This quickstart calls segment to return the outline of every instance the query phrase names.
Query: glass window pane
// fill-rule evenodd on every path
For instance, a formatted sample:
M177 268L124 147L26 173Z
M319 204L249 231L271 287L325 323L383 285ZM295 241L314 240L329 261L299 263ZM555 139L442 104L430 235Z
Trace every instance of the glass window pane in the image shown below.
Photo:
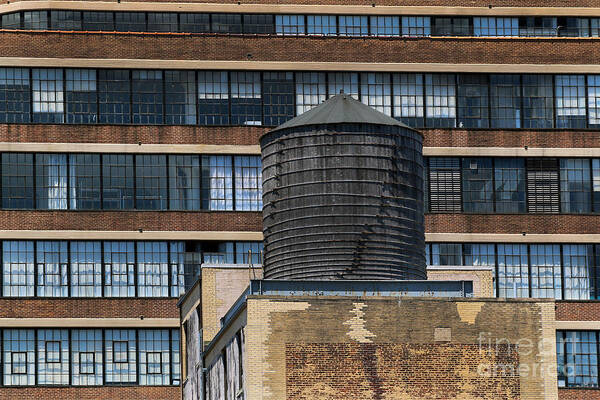
M529 277L527 245L510 244L497 244L498 258L498 297L503 298L525 298L529 297Z
M402 17L401 23L402 29L402 36L413 37L422 37L431 36L431 18L422 16L415 16L411 17Z
M167 242L137 242L137 271L138 297L169 297L169 288L168 253Z
M392 36L400 36L400 17L396 16L371 16L370 19L371 35L376 36L383 36L387 37Z
M586 124L585 75L556 75L555 80L556 116L556 128L585 128Z
M496 213L524 213L526 210L525 186L526 182L525 163L523 158L496 158L494 161L494 176L495 188Z
M88 31L114 31L115 27L113 15L115 15L111 12L83 11L83 30Z
M361 100L364 104L368 105L385 114L391 117L391 81L390 74L386 73L361 73Z
M36 170L36 208L41 209L67 209L67 154L40 154L35 154Z
M336 16L330 15L307 15L307 31L309 35L314 35L333 36L337 35L337 27Z
M143 32L147 31L146 26L146 14L142 12L115 12L115 30L121 32Z
M71 357L72 369L71 373L73 386L97 386L103 384L103 354L102 331L99 329L75 329L71 331Z
M248 34L271 34L275 33L274 15L270 14L243 14L243 33Z
M212 27L211 32L217 33L242 34L242 24L241 15L237 14L211 14L211 20Z
M245 264L260 265L262 264L263 248L263 242L235 242L236 256L236 264Z
M492 158L462 158L463 200L463 208L464 212L481 213L494 213L493 192Z
M532 298L551 298L562 299L561 278L561 270L560 245L530 245L531 272L532 292Z
M344 93L351 96L357 100L359 100L358 73L331 72L327 74L328 88L328 97L332 97L340 93Z
M171 385L171 370L169 330L165 329L155 329L153 330L139 330L139 359L140 379L139 384L144 386L147 385Z
M44 123L64 123L63 79L63 69L32 69L32 92L33 114L33 122Z
M70 272L71 297L102 297L102 267L101 242L74 241L70 243L70 255L71 259Z
M519 27L518 18L514 17L473 17L474 31L474 36L495 37L514 37L519 36Z
M491 123L491 128L521 128L521 96L520 75L490 75L490 87Z
M2 248L3 272L2 278L3 288L3 296L12 297L34 297L34 242L30 241L2 241Z
M42 11L25 11L23 14L23 30L48 30L48 11L44 10Z
M104 242L104 249L105 291L104 295L107 297L135 297L135 279L134 275L135 263L135 253L134 242Z
M136 155L136 208L142 210L167 210L167 178L166 155Z
M260 72L231 72L231 123L234 125L262 125L261 88Z
M3 384L7 386L30 386L35 385L35 377L36 367L34 329L4 329L2 333L3 373Z
M179 13L180 22L180 26L179 28L180 32L193 33L206 33L210 32L210 14L190 13Z
M394 98L393 117L412 127L424 127L424 97L423 74L393 74L393 88Z
M0 123L25 123L30 121L30 110L31 112L30 102L31 98L30 93L29 69L25 68L0 68Z
M178 32L178 17L177 13L169 13L147 12L147 32Z
M292 72L263 72L263 111L264 125L269 126L278 126L290 119L294 117L294 81Z
M166 124L171 125L196 125L195 81L195 73L192 71L164 71L165 77L165 114Z
M228 73L217 71L198 71L198 103L199 125L225 125L229 124L229 94Z
M98 100L96 86L96 71L88 69L66 69L66 92L67 114L67 123L89 124L97 122L97 106Z
M169 208L172 210L200 210L200 164L198 156L169 155L169 179L170 201Z
M13 13L3 14L1 17L1 23L2 29L21 29L21 13L19 12L15 12Z
M565 290L565 299L589 300L594 297L591 288L593 253L593 249L591 245L562 245L563 255L564 274Z
M304 73L296 73L296 114L299 115L322 103L326 100L326 77L325 73L311 72L306 72Z
M489 89L488 75L480 74L462 74L458 76L458 128L489 128L488 101L488 87Z
M101 208L100 195L100 156L97 154L69 154L69 187L70 209L78 209L97 210Z
M234 156L235 174L235 209L241 211L262 211L262 169L261 158L258 156Z
M98 89L99 111L99 122L109 124L127 124L131 122L130 72L129 70L98 70Z
M368 25L368 21L367 16L345 16L341 15L343 16L338 16L338 20L339 36L369 36Z
M37 383L40 385L66 385L69 381L69 349L68 330L64 329L41 329L37 331L37 353L38 357L37 364Z
M2 208L7 209L30 209L34 208L33 199L34 188L33 179L33 154L29 153L2 153Z
M233 210L233 189L232 160L231 156L202 156L202 193L203 209L216 210Z
M592 211L591 202L591 184L590 163L590 159L560 159L560 171L561 211L564 213L588 213Z
M156 70L132 70L132 122L135 124L163 124L163 92L162 71Z
M523 97L523 128L553 128L553 104L552 75L522 75Z
M134 178L133 155L125 154L102 154L103 184L102 183L103 202L103 209L110 209L114 210L125 209L134 209Z
M426 123L428 127L455 127L456 123L456 79L455 75L447 74L425 74L426 92L426 112L427 118Z
M105 330L105 336L104 343L106 359L105 364L106 373L105 378L105 383L136 383L137 379L137 362L136 339L135 330L113 329Z
M71 11L55 10L51 10L51 28L54 30L69 31L75 30L79 31L82 30L82 17L80 11Z
M432 260L432 265L437 266L445 265L454 266L459 266L463 265L462 258L462 244L443 243L435 244L431 244Z
M68 264L67 241L37 241L36 246L37 286L37 296L42 297L68 297Z
M305 20L303 15L281 15L279 14L274 17L276 18L275 27L276 33L279 35L293 36L298 35L305 35Z

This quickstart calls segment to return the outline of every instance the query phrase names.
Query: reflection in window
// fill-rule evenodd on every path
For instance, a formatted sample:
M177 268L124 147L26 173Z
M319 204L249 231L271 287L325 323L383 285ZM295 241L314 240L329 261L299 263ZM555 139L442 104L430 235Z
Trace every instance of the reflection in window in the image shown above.
M560 159L560 171L561 211L564 213L589 213L592 209L590 201L591 195L591 183L590 164L588 159Z
M392 36L400 36L400 17L396 16L370 16L370 22L371 34L375 36L383 36L387 37Z
M15 12L13 13L3 14L1 17L1 25L2 29L20 29L21 27L21 16L20 12Z
M117 242L104 242L105 294L106 297L135 297L135 279L134 275L135 261L135 255L134 242L126 242L121 241Z
M67 154L36 154L36 208L41 209L67 209Z
M98 91L99 113L99 122L111 124L127 124L131 122L131 118L130 113L131 109L130 84L130 75L128 70L98 70Z
M30 106L30 92L29 69L23 68L0 68L0 123L18 123L29 122Z
M65 31L74 30L82 30L82 21L81 12L75 11L51 10L51 26L53 30L61 30Z
M233 195L232 172L232 158L228 156L202 156L202 180L203 184L202 191L203 209L216 210L233 210Z
M3 269L2 278L3 288L2 295L12 297L34 297L34 250L32 241L4 241L2 244L2 251Z
M141 12L115 12L115 30L121 32L142 32L146 31L146 17L145 13Z
M44 297L68 297L68 268L67 241L40 241L36 242L37 292L37 296Z
M358 73L332 72L327 73L328 91L328 96L331 97L338 94L342 93L349 95L358 100L359 100L359 94Z
M390 74L386 73L361 73L361 101L366 104L391 117L391 87Z
M402 17L402 23L401 21L402 31L402 36L413 37L422 37L431 36L431 17L422 17L414 16L412 17Z
M33 122L46 123L64 123L63 82L63 69L32 69L32 90L33 112Z
M270 14L243 14L243 30L245 34L274 34L274 15Z
M186 253L186 242L169 242L170 260L169 259L170 266L170 272L171 276L170 280L171 284L171 288L170 297L178 297L184 293L185 289L185 275Z
M65 329L41 329L37 331L37 352L38 356L37 369L37 384L42 385L63 385L68 384L69 378L69 348L68 331Z
M456 110L455 75L447 74L428 74L425 76L426 88L427 122L427 126L444 127L455 127Z
M471 34L470 25L470 19L466 17L435 17L434 20L434 36L468 36Z
M236 264L249 264L258 265L262 264L263 246L263 242L235 242L236 254Z
M588 122L590 128L596 128L600 127L600 75L587 75L588 85Z
M394 95L393 102L393 117L412 127L424 127L424 104L423 95L424 91L422 74L393 74L393 91Z
M278 126L290 119L294 117L294 81L292 72L263 72L263 112L264 124L268 126Z
M198 71L198 91L199 123L202 125L225 125L229 124L229 102L228 77L227 72L213 71Z
M523 75L522 79L523 95L523 128L552 128L553 124L553 104L552 75Z
M35 379L36 367L34 329L5 329L2 333L2 350L4 368L3 375L3 384L7 386L30 386L36 384Z
M307 33L310 35L314 35L333 36L337 35L337 27L336 16L330 15L307 15Z
M518 18L514 17L473 17L474 31L474 36L495 37L514 37L519 36L519 25Z
M165 77L165 123L171 125L196 125L195 81L195 73L192 71L164 71Z
M202 254L203 258L202 262L206 264L233 264L235 259L234 248L234 242L208 242L202 244Z
M458 76L458 127L473 128L488 128L489 114L488 92L489 84L487 75L479 74L463 74Z
M305 34L305 20L303 15L276 15L275 30L278 35L292 35L292 36Z
M585 75L555 75L555 82L556 110L556 128L585 128L586 124Z
M179 13L180 23L180 32L199 33L205 33L210 32L210 15L206 13L202 14L198 13Z
M72 383L75 386L95 386L103 384L103 353L102 332L98 329L74 329L71 333L71 343Z
M136 208L142 210L163 210L167 209L167 184L166 155L136 155Z
M172 210L200 210L200 168L198 156L169 155L169 188L170 192L169 207Z
M69 187L70 209L84 209L95 210L100 209L100 156L97 154L69 154Z
M105 331L105 337L104 341L106 361L105 362L105 369L106 373L105 378L105 383L135 383L137 380L137 363L136 340L135 330L114 329Z
M519 75L490 75L490 94L491 116L491 128L521 128L521 88Z
M2 191L2 208L7 209L30 209L34 208L33 199L34 190L33 175L33 154L29 153L2 153L1 157L2 159L2 179L1 183Z
M592 159L592 190L593 212L600 212L600 159Z
M454 266L458 266L463 265L462 259L462 255L461 244L443 243L437 244L431 244L432 258L432 265L437 266L447 265Z
M134 209L134 178L133 155L127 154L102 154L102 181L103 209L111 209L115 210L122 209Z
M548 37L557 36L558 30L557 21L557 17L521 17L519 20L519 36L530 37Z
M465 265L470 266L495 266L495 253L493 244L477 244L466 243L464 246L464 251Z
M84 11L83 14L83 31L115 31L114 20L114 15L112 12Z
M45 11L25 11L23 14L23 30L48 30L48 12L44 10Z
M463 180L463 210L466 212L479 213L491 213L494 211L493 202L493 181L492 158L465 158L462 160L463 166L463 172L462 176Z
M242 26L241 15L237 14L211 14L211 20L212 26L211 32L218 33L223 33L238 34L242 33Z
M531 273L531 286L532 292L531 296L534 298L554 298L559 299L562 297L561 280L561 270L560 245L530 245Z
M494 161L494 177L495 191L496 213L524 213L526 210L526 198L525 185L526 181L525 164L524 159L520 158L496 158Z
M592 297L590 286L590 282L592 277L592 273L591 268L593 260L593 249L591 245L562 245L563 253L564 276L565 288L565 299L588 300Z
M163 91L162 72L157 70L132 70L132 122L135 124L163 124Z
M102 297L102 267L101 242L81 241L70 242L70 275L71 297Z
M305 72L303 73L296 73L296 114L299 115L322 103L326 100L326 80L325 73L313 72Z
M558 36L565 37L590 37L590 30L589 21L587 18L567 17L559 17L557 20L557 30Z
M235 176L235 191L234 195L235 199L235 209L243 211L262 211L262 174L261 161L260 157L254 156L234 156Z
M498 244L498 285L499 289L498 293L498 297L511 298L524 298L529 297L529 275L527 245L515 244Z
M256 72L231 72L231 123L235 125L262 125L261 91L260 73Z
M169 297L169 291L168 251L166 242L137 242L137 271L138 297Z
M139 330L139 361L140 385L171 385L169 329L157 329L155 330Z
M367 16L339 16L338 18L339 36L369 36L369 31L368 20Z
M177 13L169 13L147 12L147 32L178 32L178 17Z
M67 114L67 123L97 123L97 108L96 71L87 69L66 69L66 92Z

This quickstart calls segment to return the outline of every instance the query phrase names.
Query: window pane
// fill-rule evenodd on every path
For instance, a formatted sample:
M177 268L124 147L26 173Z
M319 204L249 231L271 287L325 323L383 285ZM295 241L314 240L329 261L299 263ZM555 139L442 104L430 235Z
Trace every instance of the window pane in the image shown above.
M114 31L115 29L113 14L112 12L100 12L92 11L90 12L83 12L83 30L88 31Z
M234 243L232 242L206 242L202 244L202 262L205 264L232 264L235 262Z
M96 87L96 71L84 69L66 69L66 91L67 113L67 123L97 123L97 103L98 101Z
M72 384L76 386L95 386L103 384L103 352L102 333L100 329L74 329L71 333L71 342Z
M328 86L328 97L332 97L338 94L343 93L349 95L358 100L359 100L358 73L331 72L327 74Z
M73 11L51 10L51 26L53 30L61 30L63 31L76 30L80 31L82 28L82 21L81 12L77 11Z
M63 83L63 69L32 69L33 122L44 123L64 123Z
M564 342L558 342L563 344L566 355L566 364L560 374L562 379L566 379L566 387L598 387L598 353L597 332L591 331L564 331L565 338Z
M336 16L330 15L307 15L307 31L309 35L316 35L333 36L337 35L337 29Z
M188 13L179 13L180 23L180 32L195 33L205 33L210 32L210 14Z
M463 17L438 17L434 19L434 36L468 36L472 33L469 25L470 19Z
M256 72L231 72L231 123L234 125L262 125L261 91L260 73Z
M242 33L242 26L241 15L237 14L211 14L212 22L212 27L211 32L218 33L223 33L238 34Z
M464 244L464 248L465 266L495 266L495 253L493 244L475 244L468 243Z
M234 156L235 174L235 209L243 211L262 211L262 173L261 158L258 156Z
M135 251L133 242L104 242L105 294L106 297L135 297L135 279L134 275L135 259Z
M69 157L69 187L70 209L80 209L97 210L101 208L100 199L100 156L97 154L71 154Z
M600 159L592 159L592 173L593 179L592 177L593 212L600 212Z
M523 128L552 128L553 124L553 109L552 76L548 75L523 75L523 121Z
M488 89L489 87L488 76L483 74L463 74L458 76L458 128L489 128L488 101Z
M498 244L498 286L499 288L498 297L503 298L525 298L529 297L529 282L528 261L527 246L515 244Z
M560 159L561 209L562 213L587 213L591 212L591 184L590 163L590 159Z
M3 286L3 296L18 297L34 297L34 250L32 241L2 241L2 248L3 272L2 278Z
M305 34L305 21L303 15L275 15L276 21L276 33L279 35L301 35Z
M263 72L263 103L264 125L271 126L278 126L290 119L294 117L294 81L292 72Z
M369 36L368 25L368 21L367 16L338 16L339 26L339 36Z
M190 254L186 254L186 242L169 242L170 250L170 257L171 289L170 296L176 298L185 293L185 287L186 269L189 271L188 274L196 273L195 277L198 276L199 272L192 272L192 267L196 268L200 263L199 253L193 252Z
M171 329L171 348L172 362L171 385L180 385L181 381L181 375L180 352L180 341L181 341L179 329Z
M533 213L559 213L559 186L558 159L546 158L543 159L527 159L527 184L528 206L528 212Z
M557 36L557 17L519 17L519 36L534 37L550 37Z
M236 256L236 264L249 264L258 265L262 264L263 248L263 242L235 242Z
M585 75L555 75L555 82L556 112L557 115L556 128L586 128L585 79Z
M519 36L519 29L518 18L504 17L473 17L474 29L474 36L509 37L514 37Z
M459 266L463 265L462 258L461 244L440 243L440 244L431 244L432 258L432 265L436 266L447 265L455 266Z
M521 98L520 75L490 75L490 91L491 113L492 118L491 123L491 128L521 128Z
M243 32L246 34L271 34L275 33L274 15L270 14L263 15L259 14L243 14Z
M137 367L136 335L134 330L113 329L105 331L105 339L104 344L105 348L106 360L105 364L106 374L105 379L106 383L136 383L137 379Z
M125 32L146 32L146 14L142 12L115 12L115 27L116 31Z
M71 262L70 266L71 282L71 297L102 297L102 269L101 242L74 241L70 243L70 251Z
M178 18L177 13L166 13L148 12L147 17L148 22L147 29L148 32L178 32Z
M132 70L132 120L134 124L163 124L163 99L162 76L162 72L157 70Z
M429 158L430 209L432 213L447 212L461 212L461 183L460 158L435 158Z
M326 78L325 73L310 72L306 73L296 73L296 114L299 115L322 103L326 100Z
M361 100L364 104L368 105L385 114L391 117L391 89L390 74L384 73L361 73Z
M400 17L396 16L371 16L370 19L371 30L371 34L375 36L400 36Z
M0 68L0 123L21 123L30 121L30 92L29 69L23 68Z
M492 158L463 158L462 162L463 166L463 209L465 212L482 213L491 213L494 211L493 202L493 189L492 162Z
M191 156L169 155L169 170L170 210L200 210L200 168L198 156Z
M426 74L425 79L426 85L427 127L454 127L456 123L456 110L455 75L445 74Z
M33 181L33 154L29 153L2 153L2 207L5 209L30 209L34 208L33 199L34 186Z
M227 72L211 71L198 71L198 93L199 121L200 125L225 125L229 124L229 99L228 76Z
M102 154L103 182L103 209L134 209L134 180L133 155L123 154Z
M38 209L67 209L67 158L66 154L36 154L36 204Z
M27 11L23 13L23 30L48 30L48 12L44 10L45 11Z
M37 352L38 356L37 371L38 385L64 385L68 384L69 378L69 351L68 330L64 329L41 329L37 331Z
M494 162L495 189L496 213L524 213L526 210L525 186L526 182L525 167L525 163L523 158L496 158Z
M600 75L588 75L588 108L589 120L588 120L590 128L596 128L600 127Z
M139 330L139 351L140 385L170 385L171 383L169 330L165 329L158 329L154 330Z
M557 26L558 36L565 37L590 37L590 29L589 22L588 18L564 17L558 17L557 20Z
M44 297L68 297L68 268L67 241L38 241L36 244L37 254L36 252L37 278L37 296Z
M169 297L169 292L168 250L167 247L167 242L137 242L137 258L138 297Z
M100 123L115 124L127 124L131 122L130 114L131 110L130 85L129 70L98 70L98 77L99 120Z
M393 80L394 106L393 115L395 118L412 127L424 127L424 104L423 95L424 91L422 74L393 74Z
M165 107L165 112L166 124L173 125L196 125L195 81L195 73L192 71L164 71L165 77L165 98L166 102Z
M7 386L30 386L35 384L35 375L36 367L34 329L6 329L2 331L3 340L3 344L2 348L4 369L3 374L3 384Z
M167 209L167 186L166 155L136 155L136 208L142 210L163 210Z
M415 37L431 36L431 17L414 16L416 17L402 17L402 36Z
M562 298L561 283L561 270L560 249L560 245L531 245L530 250L531 266L532 298L554 298L558 299Z
M233 210L233 195L232 172L232 158L229 156L202 156L202 193L203 209L216 210Z
M20 29L21 27L21 16L20 12L13 12L15 13L3 14L1 17L1 23L2 29Z
M593 253L593 249L591 245L563 245L563 255L565 290L565 299L569 299L588 300L594 297L591 288Z

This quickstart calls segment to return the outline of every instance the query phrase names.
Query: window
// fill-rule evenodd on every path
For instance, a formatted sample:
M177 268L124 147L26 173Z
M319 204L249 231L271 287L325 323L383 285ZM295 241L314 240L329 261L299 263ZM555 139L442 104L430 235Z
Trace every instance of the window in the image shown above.
M169 208L172 210L200 210L200 165L198 156L169 155L169 191L170 189Z
M561 270L560 245L536 245L530 245L531 273L531 288L532 290L531 297L538 298L553 298L560 299L562 296L561 281Z
M523 128L552 128L553 122L552 76L548 75L523 75L522 79L523 93Z
M519 36L519 25L518 18L504 17L473 17L474 31L474 36L509 37L514 37Z
M162 72L157 70L132 70L132 120L134 124L163 124L163 91Z
M596 128L596 129L600 127L600 75L587 75L588 87L588 123L590 128Z
M336 16L330 15L307 15L307 31L309 35L314 35L333 36L337 35L337 25Z
M344 93L353 97L358 100L359 98L358 77L358 73L330 72L327 74L328 88L328 96L332 97L343 92Z
M23 30L48 30L48 12L44 10L45 11L27 11L23 13Z
M439 243L441 244L431 244L432 252L432 265L437 266L445 265L458 266L463 265L462 258L461 244Z
M455 127L456 110L455 75L443 74L435 74L437 75L425 74L426 90L427 121L426 122L428 127Z
M247 264L260 265L262 264L263 246L263 242L235 242L236 254L236 264Z
M590 37L590 26L588 18L565 17L561 17L557 19L557 28L558 36L565 37Z
M147 15L147 22L148 20L147 29L148 32L178 32L178 17L177 13L168 13L148 12Z
M96 85L96 71L84 69L66 69L66 93L67 115L67 123L89 124L97 122L98 104Z
M498 244L497 248L498 252L498 297L505 298L524 298L529 297L529 279L528 254L526 245L512 244Z
M180 329L171 329L171 364L172 368L171 375L171 385L180 385L181 381L181 375L180 352Z
M195 81L195 75L193 71L164 71L165 77L165 118L166 124L173 125L196 125Z
M313 72L306 72L304 73L296 73L296 114L299 115L322 103L326 100L326 78L325 73Z
M558 213L560 205L559 192L559 184L558 163L557 159L547 158L541 159L527 159L527 184L528 206L528 212L533 213Z
M134 178L133 155L125 154L102 154L102 182L103 204L103 209L117 210L124 209L134 209Z
M431 36L431 17L419 17L415 16L413 17L402 17L401 26L402 24L402 36L411 37L422 37Z
M80 209L97 210L101 208L100 193L100 156L97 154L69 154L69 189L70 209Z
M9 297L30 297L34 296L34 255L33 242L29 241L2 241L2 248L3 271L2 278L3 288L2 295Z
M429 158L429 166L430 202L429 204L431 212L461 212L461 182L460 159L456 158Z
M462 160L463 198L463 209L465 212L480 213L492 213L494 210L493 197L493 178L492 159L488 158L465 158Z
M564 299L588 300L594 297L590 284L593 277L592 273L593 253L593 247L590 245L562 245L563 255L564 274L565 294Z
M487 75L479 74L464 74L458 76L458 128L489 128L488 97L488 92L489 84Z
M136 334L135 330L113 329L115 330L106 330L104 342L106 359L105 364L105 383L136 383L137 379Z
M234 125L262 125L261 91L260 72L231 72L231 123Z
M142 12L115 12L115 30L121 32L143 32L147 31L146 26L146 14Z
M424 204L423 209L424 213L428 213L430 211L429 204L429 173L428 162L427 158L423 158L423 202Z
M211 71L198 71L198 107L199 123L202 125L225 125L229 124L229 101L228 76L227 72Z
M130 80L129 70L98 70L98 90L99 112L99 122L107 124L127 124L131 122L130 111L131 113Z
M435 17L434 20L434 36L470 36L471 34L470 19L465 17Z
M33 117L33 122L44 123L64 123L63 85L63 69L32 69L32 76Z
M75 386L94 386L103 384L103 353L102 332L98 329L74 329L71 333L72 384Z
M598 343L597 332L591 331L556 331L558 371L558 387L598 387Z
M494 160L494 173L496 213L524 213L526 210L525 186L526 182L525 167L525 162L523 158L498 158Z
M400 36L400 17L396 16L370 16L370 23L371 35L376 36L383 36L387 37L392 36Z
M29 69L23 68L0 68L0 123L21 123L30 121L30 92Z
M292 72L263 72L263 111L264 125L271 126L278 126L290 119L294 117L294 81Z
M490 75L490 94L491 116L491 128L521 128L521 88L519 75Z
M519 17L519 36L532 37L551 37L558 35L557 17Z
M464 246L464 251L465 265L470 266L495 266L495 252L493 244L477 244L466 243Z
M305 34L305 20L303 15L276 15L275 26L275 30L278 35L284 35L288 36L303 35Z
M167 210L167 180L166 155L136 155L136 208L142 210Z
M81 12L77 11L71 11L51 10L51 26L53 30L60 30L65 31L76 30L80 31L82 28L82 19Z
M138 297L169 297L169 291L168 251L166 242L137 242L137 255Z
M74 241L70 243L70 256L71 260L70 269L71 279L70 283L71 289L71 297L102 297L102 266L101 243L88 241Z
M186 264L194 262L200 265L200 261L198 257L192 261L191 256L198 256L198 254L194 252L186 257L186 242L169 242L170 258L171 288L170 296L177 298L185 292L185 282ZM188 269L192 269L189 266Z
M113 12L105 12L89 11L91 12L83 11L83 31L115 31L115 26Z
M35 155L36 163L36 208L41 209L67 209L67 158L66 154L44 154L40 153Z
M170 368L170 350L169 330L165 329L158 329L154 330L141 330L139 331L140 385L171 385Z
M233 210L233 195L232 172L232 158L228 156L202 156L202 193L203 209L216 210Z
M134 242L120 242L104 242L104 250L105 288L104 296L109 297L135 297L135 255Z
M589 159L560 159L560 182L561 204L561 211L564 213L589 213L592 209L590 200L591 198L591 183L590 164Z
M243 14L243 32L246 34L273 34L275 28L274 19L274 15L270 14L263 15L259 14Z
M384 73L363 73L361 76L361 101L366 104L391 117L391 89L390 74Z
M585 79L585 75L556 75L555 80L556 112L556 128L586 128Z
M64 329L39 329L37 332L37 352L38 356L37 369L37 385L66 385L69 381L69 347L68 330Z
M20 12L13 12L15 13L4 14L2 15L1 22L2 29L20 29L21 27L21 16Z
M339 30L339 36L368 36L369 34L368 20L367 16L338 16Z
M233 264L235 260L234 243L232 242L208 242L202 244L202 249L203 263L208 264Z
M7 209L30 209L34 208L33 199L34 186L33 179L33 154L29 153L2 153L2 179L1 183L2 191L2 208Z
M205 33L210 32L210 14L190 13L179 13L180 23L180 27L179 31L189 33Z
M393 74L393 91L394 95L393 102L393 117L412 127L424 127L424 104L423 95L424 91L422 74Z
M257 156L234 156L235 176L235 209L243 211L262 211L262 175L261 158Z
M37 257L36 261L37 271L37 296L44 297L68 297L68 274L67 241L36 241Z
M592 190L593 212L600 212L600 159L592 159Z
M35 384L35 347L34 330L30 329L4 329L2 333L2 346L4 370L3 371L3 384L7 386L30 386Z
M211 17L212 21L211 22L212 27L211 32L217 33L232 34L242 34L242 24L241 15L237 14L212 14Z

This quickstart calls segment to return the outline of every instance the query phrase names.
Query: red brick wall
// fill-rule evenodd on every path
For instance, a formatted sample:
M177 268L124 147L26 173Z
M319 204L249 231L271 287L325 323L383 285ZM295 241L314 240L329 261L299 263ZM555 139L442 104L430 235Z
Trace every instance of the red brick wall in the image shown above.
M12 298L0 298L0 318L138 318L142 315L146 318L178 318L177 299L173 298L80 298L54 298L34 299Z
M600 390L580 389L559 389L558 394L560 400L596 400L600 399Z
M5 57L44 57L57 58L64 57L87 58L202 60L268 61L359 62L406 63L464 63L549 64L600 64L600 54L597 50L599 41L595 39L536 39L524 38L516 39L494 38L334 38L312 37L246 36L172 34L77 33L73 32L60 33L38 32L15 33L6 31L0 34L3 45L1 54Z
M594 301L558 301L556 304L556 311L555 318L559 321L600 321L600 302Z
M181 399L181 392L179 387L141 387L105 386L103 387L42 387L20 388L9 388L3 387L0 391L0 399L15 400L38 400L47 399L54 400L58 399L65 400L136 400L140 399L149 400L153 399L160 400L177 400Z

